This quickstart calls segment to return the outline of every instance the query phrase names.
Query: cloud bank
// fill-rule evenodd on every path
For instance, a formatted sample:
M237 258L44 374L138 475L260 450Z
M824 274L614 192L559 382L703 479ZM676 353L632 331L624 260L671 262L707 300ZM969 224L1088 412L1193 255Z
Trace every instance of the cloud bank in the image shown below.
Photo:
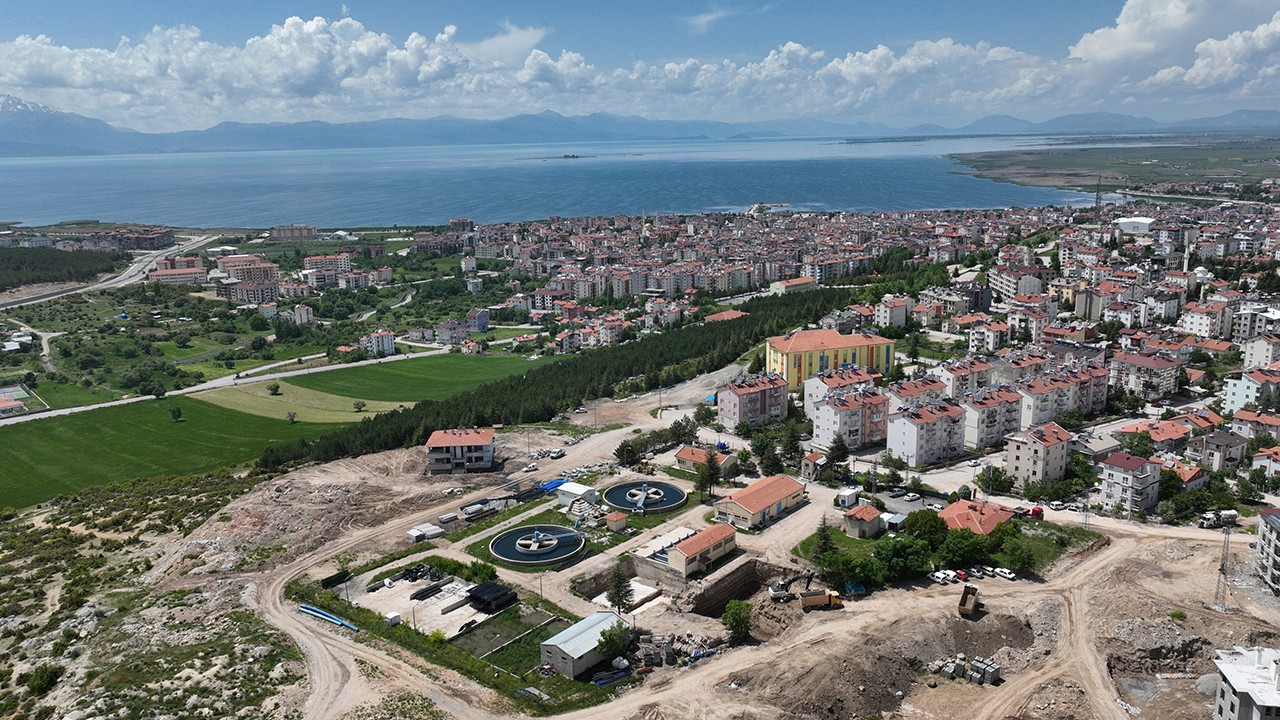
M447 25L431 36L414 32L402 41L370 30L354 18L290 18L238 46L208 42L194 26L158 27L139 40L122 39L115 48L69 48L42 34L0 42L0 91L143 130L192 129L227 120L251 122L310 120L342 121L449 114L471 117L500 117L550 108L569 115L602 111L651 117L735 120L804 117L911 124L930 121L953 126L996 112L1037 119L1068 112L1112 110L1169 119L1247 108L1280 108L1280 15L1272 0L1128 0L1112 25L1085 34L1071 47L1035 54L983 43L963 44L948 38L921 40L901 50L881 46L840 54L787 41L754 61L688 59L662 63L640 61L625 67L602 67L570 48L546 48L547 29L506 24L497 35L476 43L459 43L455 26ZM709 16L684 19L695 30L724 18Z

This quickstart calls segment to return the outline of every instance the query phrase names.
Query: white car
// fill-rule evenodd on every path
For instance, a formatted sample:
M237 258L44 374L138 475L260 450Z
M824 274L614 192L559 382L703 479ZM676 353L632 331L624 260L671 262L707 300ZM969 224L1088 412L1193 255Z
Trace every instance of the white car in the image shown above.
M936 584L948 584L949 581L943 573L939 571L928 573L928 578Z
M523 472L533 472L539 469L537 463L530 463L523 468Z
M980 465L980 461L977 459L973 459L968 462L969 467L977 467Z
M917 501L921 499L920 495L916 493L907 493L902 499L906 502L913 502Z
M925 508L932 510L936 512L940 512L945 509L941 504L937 503L930 503L925 505Z
M957 574L953 571L949 570L938 571L949 583L955 583L959 581Z
M1017 575L1010 570L1005 568L995 568L995 574L999 576L1008 580L1017 580Z

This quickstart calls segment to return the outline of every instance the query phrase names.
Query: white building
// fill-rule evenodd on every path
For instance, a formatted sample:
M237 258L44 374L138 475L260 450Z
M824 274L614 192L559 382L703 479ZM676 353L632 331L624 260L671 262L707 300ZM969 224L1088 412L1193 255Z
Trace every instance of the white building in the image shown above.
M1272 335L1280 330L1280 310L1260 303L1245 303L1235 314L1232 321L1232 338L1238 343L1261 335Z
M1069 450L1073 436L1054 422L1034 427L1027 431L1008 435L1005 449L1006 471L1021 487L1031 483L1060 480L1064 477Z
M1258 720L1280 717L1280 650L1259 647L1251 648L1237 646L1231 650L1217 650L1214 662L1219 672L1219 681L1213 716L1214 720Z
M380 330L359 338L358 345L372 356L379 357L394 355L396 351L394 333L386 330Z
M1151 510L1157 505L1161 465L1147 458L1138 457L1125 452L1113 452L1099 463L1101 486L1101 501L1106 508L1117 507L1126 514Z
M964 450L965 408L953 400L925 405L895 413L889 417L887 450L894 456L905 461L911 466L920 466L960 456Z
M1248 369L1266 366L1280 360L1280 336L1269 334L1263 334L1249 339L1241 343L1243 351L1243 368Z
M912 302L909 297L898 295L886 295L881 301L874 306L874 322L879 327L905 327L909 310Z
M813 421L813 446L818 449L829 449L837 436L841 436L849 449L856 449L884 441L887 430L887 418L891 399L873 387L861 386L849 391L833 391L822 401L817 404L815 411L811 416Z
M855 366L815 374L803 382L804 408L807 414L812 416L818 404L827 397L828 393L835 390L851 389L860 385L874 386L881 378L881 374L876 371Z
M1008 387L983 388L961 398L961 403L965 411L965 423L964 438L965 446L971 448L983 448L995 446L1002 442L1006 435L1018 430L1020 425L1021 397L1019 393Z
M994 366L981 357L969 359L945 362L933 369L932 373L937 375L946 386L947 396L956 397L992 385L994 378Z
M596 649L601 635L606 630L620 623L626 624L618 615L611 611L597 611L540 644L541 664L550 666L565 677L574 678L606 660Z
M1113 223L1117 229L1126 234L1149 234L1156 220L1148 217L1135 216L1116 219Z
M1204 303L1188 302L1185 306L1177 324L1178 329L1184 332L1201 337L1208 337L1226 339L1230 338L1232 329L1231 316L1228 305L1221 302L1208 302Z
M1250 404L1256 405L1261 399L1280 397L1280 369L1258 368L1242 373L1240 377L1227 380L1224 394L1223 411L1233 413Z

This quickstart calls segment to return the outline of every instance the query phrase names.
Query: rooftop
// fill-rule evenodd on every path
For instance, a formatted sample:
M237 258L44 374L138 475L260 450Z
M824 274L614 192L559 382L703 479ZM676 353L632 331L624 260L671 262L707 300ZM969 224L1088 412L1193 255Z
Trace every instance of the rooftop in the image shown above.
M674 549L682 553L687 557L691 557L710 549L717 543L734 537L736 532L733 526L726 523L717 523L705 529L675 545Z
M426 444L428 448L441 447L468 446L492 444L495 433L494 428L458 428L460 429L437 430L432 433Z
M1268 648L1248 648L1237 646L1230 650L1218 650L1214 662L1222 676L1238 694L1248 694L1255 705L1271 707L1280 706L1280 690L1277 683L1278 663L1280 663L1280 650Z
M849 335L843 335L832 329L800 330L787 335L768 338L768 342L771 348L778 352L788 354L792 353L839 349L848 349L857 347L886 345L893 343L889 339L870 333L856 333Z
M612 611L597 611L543 642L542 645L553 645L571 657L576 659L584 657L595 650L601 634L604 630L623 620Z
M780 474L767 477L756 481L746 487L727 496L716 502L734 502L753 514L760 512L802 490L803 486L800 482L789 476Z
M997 526L1012 519L1014 514L1010 508L994 503L969 500L960 500L943 509L938 515L947 522L948 530L967 529L979 535L987 535Z

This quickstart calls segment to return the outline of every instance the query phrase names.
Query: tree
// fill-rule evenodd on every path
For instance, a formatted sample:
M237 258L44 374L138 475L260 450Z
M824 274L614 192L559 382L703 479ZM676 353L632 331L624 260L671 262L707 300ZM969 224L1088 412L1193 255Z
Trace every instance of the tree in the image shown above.
M634 599L634 592L628 575L620 558L610 571L607 579L606 592L606 599L610 606L620 613L629 609Z
M783 469L783 465L781 460L772 446L768 446L764 452L760 454L760 468L761 472L767 475L775 475L781 473Z
M830 465L842 464L848 460L850 453L848 446L842 435L837 432L833 441L827 453L827 458Z
M752 607L750 603L742 600L731 600L727 604L720 620L728 632L730 643L735 645L743 643L750 637L751 629L751 611Z
M970 500L973 496L973 490L966 484L962 484L957 490L956 492L958 499L965 500Z
M713 489L721 480L721 469L716 449L712 448L707 451L707 460L699 467L695 485L699 492L704 495L710 495Z
M1202 366L1210 364L1212 362L1212 358L1208 352L1201 348L1195 348L1190 353L1187 359L1188 363Z
M181 407L177 406L169 407L169 414L171 421L176 423L181 421L182 415L182 411Z
M733 433L739 437L746 439L751 439L755 430L747 421L740 421L733 427Z
M948 533L947 523L935 511L924 509L909 512L903 524L903 529L908 535L924 541L930 549L938 549L945 540Z
M270 324L266 317L256 313L250 320L249 325L251 330L260 332L270 329Z
M615 449L614 454L620 465L625 466L632 466L638 463L640 455L631 440L623 440Z
M368 403L362 400L355 400L353 404L354 411L358 413L363 412Z
M812 559L816 562L820 562L827 556L837 551L837 549L831 535L831 527L825 514L821 518L816 534L814 548L812 554Z
M631 642L631 630L620 618L611 626L602 630L598 639L596 649L605 660L612 660L620 656L627 651Z
M296 413L292 411L287 412L285 417L286 421L290 424L294 424L296 421Z
M886 576L885 566L877 559L848 552L835 552L824 557L820 563L822 580L835 588L845 588L852 583L859 583L869 590L884 586Z
M928 543L920 539L900 536L894 539L877 543L872 552L874 558L883 564L888 579L897 580L920 574L927 571L930 565L930 549Z
M757 352L753 357L748 367L748 373L757 374L764 370L764 359L763 352Z
M1168 469L1162 469L1160 473L1159 490L1158 497L1160 501L1165 501L1170 499L1183 492L1183 484L1180 476L1174 470Z
M1120 441L1121 448L1132 455L1143 458L1150 458L1154 453L1154 445L1150 433L1146 431L1132 433L1127 433L1121 436Z
M986 541L984 537L964 528L948 531L943 542L938 548L938 557L941 562L951 568L960 568L968 566L983 558L986 552Z
M698 403L693 414L694 420L701 425L707 425L715 420L715 411L709 406L704 403Z
M1035 554L1025 537L1019 537L1006 543L1003 552L1009 567L1019 572L1026 572L1035 568Z
M1250 478L1246 477L1239 480L1236 483L1235 496L1240 502L1248 503L1259 502L1262 498L1262 493Z
M273 396L277 396L281 394L280 389L280 384L276 382L272 382L267 385L268 393Z

